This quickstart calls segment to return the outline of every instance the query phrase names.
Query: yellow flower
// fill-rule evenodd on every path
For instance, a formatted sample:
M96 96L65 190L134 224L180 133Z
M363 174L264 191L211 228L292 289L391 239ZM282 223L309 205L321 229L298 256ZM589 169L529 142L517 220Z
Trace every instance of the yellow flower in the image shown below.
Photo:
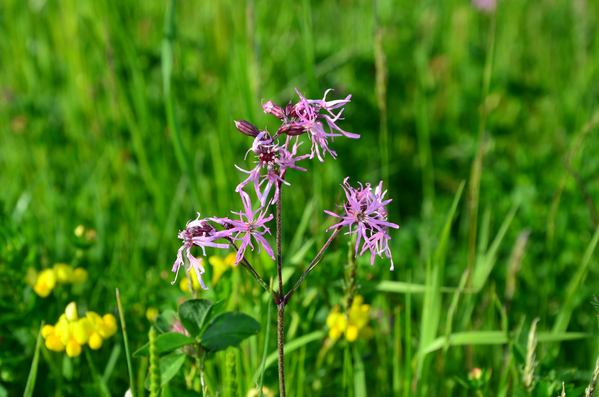
M345 335L346 340L349 342L354 342L358 337L358 331L359 333L358 327L354 325L350 325L347 329Z
M81 284L85 282L87 280L88 276L88 272L84 268L78 267L73 270L71 277L71 282L75 284Z
M103 340L101 336L96 332L95 332L90 335L88 342L89 347L94 350L98 350L102 346Z
M65 314L67 321L72 322L78 320L78 313L77 306L75 302L70 302L67 306L65 310Z
M106 314L102 317L104 329L103 330L106 336L102 335L102 333L99 333L105 338L107 338L112 336L116 333L117 329L117 325L115 316L111 314Z
M224 259L218 256L214 256L210 257L208 261L213 268L212 285L215 285L222 276L229 268L233 267L235 263L236 255L230 252Z
M262 396L265 397L274 397L274 393L268 388L264 385L262 388ZM248 389L247 397L256 397L260 395L258 388L253 388L249 390Z
M67 342L66 347L66 352L67 356L71 357L76 357L80 355L81 353L81 346L75 339L71 339Z
M52 351L59 352L63 351L65 348L65 346L61 341L56 335L52 333L45 337L45 345L48 349Z
M356 341L361 336L366 337L370 329L367 326L370 319L370 306L363 303L363 298L358 295L354 299L347 315L339 312L339 307L335 306L328 315L326 322L329 332L329 338L334 342L342 336L340 335L345 335L345 339L350 343Z
M151 322L154 322L158 316L159 314L159 310L154 307L150 307L146 310L145 315L147 320Z
M184 276L179 284L180 286L181 291L186 292L190 292L202 290L201 285L197 277L196 273L192 271L193 272L189 272L189 276ZM193 291L190 287L189 279L191 278L193 285Z
M117 325L116 318L111 314L106 314L102 317L96 313L92 311L87 312L84 317L79 318L76 302L70 302L65 309L65 313L61 315L55 325L45 325L41 331L42 336L45 340L45 344L48 349L54 351L59 352L66 350L67 356L72 357L80 356L83 345L88 344L91 349L96 350L100 348L103 344L103 339L109 338L117 332Z
M56 278L53 269L43 269L39 274L33 288L37 295L44 298L47 297L54 288L56 284Z
M73 271L72 267L64 263L58 263L54 265L53 270L56 278L59 283L67 283L71 281L71 279Z

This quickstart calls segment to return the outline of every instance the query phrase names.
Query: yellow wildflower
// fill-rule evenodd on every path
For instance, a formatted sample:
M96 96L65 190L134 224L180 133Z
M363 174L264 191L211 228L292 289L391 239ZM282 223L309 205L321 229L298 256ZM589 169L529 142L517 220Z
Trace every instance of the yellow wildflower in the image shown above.
M71 277L71 282L75 284L81 284L85 282L87 280L88 276L88 272L84 268L78 267L73 270Z
M34 285L33 288L37 295L41 297L47 297L54 288L56 284L56 278L53 269L44 269L39 273Z
M263 385L262 390L262 396L265 397L274 397L274 393L270 389ZM249 390L248 389L247 397L256 397L260 395L258 388L253 388Z
M188 276L182 277L182 279L179 284L181 291L186 292L198 291L202 289L199 281L195 272L190 272L189 271ZM190 287L189 279L191 278L193 285L193 291Z
M356 296L353 301L348 314L340 313L338 305L333 308L327 317L326 323L329 330L329 338L333 341L337 341L343 334L348 342L355 342L360 336L367 337L369 329L367 326L370 318L370 306L363 303L363 298L360 296Z
M74 268L64 263L57 263L51 268L45 269L38 273L33 269L29 269L27 273L26 279L29 284L32 285L34 292L39 296L44 298L49 295L58 283L64 284L68 283L79 284L85 282L88 275L86 270L82 268Z
M67 356L72 357L76 357L80 355L81 353L81 346L75 339L71 339L67 342L66 347L66 352Z
M214 256L210 257L208 261L213 268L212 285L215 285L222 276L229 268L233 267L235 263L236 255L230 252L224 259L218 256Z
M57 280L60 283L67 283L71 281L71 279L73 271L72 267L64 263L58 263L53 266L53 270Z
M77 306L75 302L70 302L67 306L65 310L65 314L67 321L72 322L73 322L79 319L78 314Z
M150 307L146 310L145 315L147 320L151 322L154 322L158 316L159 314L159 310L154 307Z
M71 302L67 306L55 325L45 325L41 331L42 336L45 340L45 344L48 349L53 351L60 352L66 350L67 356L72 357L80 356L83 345L88 344L91 349L96 350L102 346L103 340L110 337L116 333L117 329L116 318L111 314L106 314L102 317L96 313L91 311L87 312L84 317L79 317L76 302Z
M96 332L93 332L90 336L88 342L89 347L94 350L97 350L102 347L103 341L102 337Z

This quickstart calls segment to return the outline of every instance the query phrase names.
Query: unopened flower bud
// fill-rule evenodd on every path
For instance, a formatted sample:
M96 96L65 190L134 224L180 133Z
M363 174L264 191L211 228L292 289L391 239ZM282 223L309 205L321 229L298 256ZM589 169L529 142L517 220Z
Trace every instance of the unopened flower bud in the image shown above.
M283 125L278 129L277 134L278 135L285 134L291 136L296 136L300 135L306 131L304 126L300 123L288 123Z
M259 133L259 132L258 128L249 122L244 120L238 120L240 121L235 121L235 125L238 130L242 133L249 136L256 137Z
M282 119L285 117L285 113L282 107L279 106L275 104L271 101L269 99L269 101L262 105L264 112L268 114L271 114L280 119Z
M65 310L66 319L71 322L74 321L78 320L78 315L77 306L75 302L70 302L67 306Z

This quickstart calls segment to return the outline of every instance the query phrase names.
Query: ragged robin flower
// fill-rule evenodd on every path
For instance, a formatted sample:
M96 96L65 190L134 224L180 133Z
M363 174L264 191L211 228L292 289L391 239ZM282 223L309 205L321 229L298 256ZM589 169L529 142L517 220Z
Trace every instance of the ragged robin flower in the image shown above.
M211 219L201 219L199 212L197 218L187 223L186 228L178 233L178 237L184 242L178 251L176 259L172 266L172 270L175 274L175 279L172 283L176 283L177 275L182 266L187 272L193 270L202 288L207 289L201 276L205 271L202 258L195 257L191 252L193 246L199 246L205 256L205 247L219 248L224 249L229 248L229 244L216 242L216 240L223 238L227 233L223 235L217 231L211 223ZM185 268L184 253L189 263L189 268Z
M368 183L364 185L360 184L357 188L351 186L348 182L349 178L345 178L342 185L345 192L346 200L343 206L343 211L342 215L329 211L324 212L340 220L327 230L343 227L348 227L349 231L345 234L356 235L356 241L355 250L356 254L363 255L366 251L370 251L370 261L372 265L376 256L386 256L390 261L392 271L394 266L389 244L391 238L388 232L388 228L399 228L397 224L388 221L388 213L386 207L392 200L384 198L387 190L383 191L382 182L373 189Z
M45 342L45 346L51 351L60 352L65 351L68 357L76 357L80 355L83 347L87 344L93 351L101 348L104 340L114 335L117 330L116 318L111 314L105 314L103 317L92 311L88 311L83 318L79 316L77 306L75 302L71 302L67 306L55 325L43 325L41 332Z
M339 306L335 306L329 314L326 320L326 323L329 330L328 336L333 342L337 340L343 335L348 342L355 342L360 336L367 337L370 332L368 325L370 318L370 305L364 304L362 296L358 295L354 299L350 308L349 313L340 313Z

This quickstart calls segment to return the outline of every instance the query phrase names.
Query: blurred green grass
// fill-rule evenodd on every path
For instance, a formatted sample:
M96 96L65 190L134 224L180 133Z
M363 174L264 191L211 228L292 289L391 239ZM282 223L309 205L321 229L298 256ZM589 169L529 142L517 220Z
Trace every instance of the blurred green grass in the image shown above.
M146 307L173 308L180 294L168 274L177 246L176 231L196 214L224 214L240 205L233 191L241 176L232 165L241 163L249 140L234 130L233 119L249 119L261 127L273 125L258 106L268 98L283 104L293 98L295 86L313 98L331 86L337 95L353 94L343 126L362 135L361 141L339 140L334 143L339 160L310 164L310 173L289 176L292 186L284 196L288 219L299 220L308 201L315 206L304 231L295 238L295 221L286 222L285 241L299 252L306 241L323 241L324 209L332 209L340 195L342 177L375 182L384 177L392 198L391 218L402 225L392 241L397 270L389 274L386 263L360 267L361 292L378 311L374 338L362 346L369 395L408 394L415 378L419 394L463 395L458 381L474 366L492 369L492 390L505 391L519 382L517 361L504 366L509 349L489 347L450 348L416 364L419 343L445 336L444 331L527 330L533 318L540 317L539 330L550 331L560 318L560 330L593 334L585 340L540 346L541 372L578 387L586 382L598 354L596 312L589 302L597 289L597 255L592 252L583 270L583 257L598 225L599 190L599 80L598 3L584 0L500 1L496 16L482 14L465 1L322 1L281 2L251 1L177 2L172 40L173 59L169 98L162 87L166 2L5 0L0 6L0 201L2 223L0 335L20 348L2 349L2 384L10 391L23 389L40 321L53 322L70 297L35 298L22 281L27 270L63 261L83 263L90 272L89 289L81 296L93 310L114 310L114 288L121 288L134 345L141 345L149 325L142 315ZM291 306L289 339L323 329L327 310L340 300L345 244L337 244L337 250L309 280L304 303ZM289 356L293 393L330 395L342 382L343 352L330 352L321 367L313 367L319 347L311 343ZM483 154L474 266L491 266L477 294L469 294L466 281L461 295L441 293L440 286L457 288L468 264L471 167L477 152L479 121L482 113L488 115L481 146ZM256 305L256 293L246 285L247 275L235 273L211 294L266 321L266 302ZM264 334L239 351L240 391L250 388L261 357ZM423 295L375 291L381 279L438 286ZM78 390L72 379L60 380L61 366L38 374L38 379L68 395ZM83 252L73 247L73 229L81 223L97 230L97 241ZM445 252L436 254L451 203L462 180L467 186L448 230ZM483 95L483 74L495 17L495 49L488 95ZM121 395L127 386L126 367L121 359L110 383L112 393ZM518 272L507 271L518 236L528 235ZM184 154L177 154L177 141L166 111L171 100ZM497 247L490 246L511 209L519 208ZM307 258L288 253L297 272L315 248L310 246ZM276 389L276 372L269 368L264 383ZM224 358L210 370L215 383L224 367ZM506 297L506 284L516 279L515 294ZM436 302L436 314L423 310L423 302ZM52 368L52 357L45 353L43 365ZM96 364L103 369L108 352ZM273 273L266 260L261 271ZM506 324L495 302L505 310Z

